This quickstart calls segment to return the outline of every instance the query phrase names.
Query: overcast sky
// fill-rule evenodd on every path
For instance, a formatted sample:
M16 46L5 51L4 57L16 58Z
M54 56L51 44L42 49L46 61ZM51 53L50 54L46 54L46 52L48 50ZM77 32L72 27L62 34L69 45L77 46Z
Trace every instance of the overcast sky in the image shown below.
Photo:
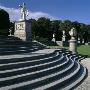
M0 8L2 8L6 10L10 15L10 19L13 20L18 20L20 15L19 14L19 7L18 5L23 3L24 1L26 4L26 6L29 11L29 15L28 18L34 18L36 19L43 16L48 17L51 19L57 19L64 20L68 19L72 21L76 21L84 23L90 24L90 0L0 0Z

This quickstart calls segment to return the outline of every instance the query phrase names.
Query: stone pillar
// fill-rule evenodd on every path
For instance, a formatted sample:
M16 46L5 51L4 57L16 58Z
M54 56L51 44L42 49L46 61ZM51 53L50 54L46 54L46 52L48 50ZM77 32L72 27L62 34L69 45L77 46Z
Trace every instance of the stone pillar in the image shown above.
M69 33L71 37L71 40L69 42L69 50L73 53L71 54L76 54L77 52L77 40L75 38L77 33L75 28L72 28L70 32Z
M31 22L26 20L22 21L19 21L15 22L15 29L14 36L19 38L24 41L31 41L32 40L31 27Z
M69 50L72 51L73 54L77 53L77 41L75 40L70 40L69 43L70 43L69 46Z

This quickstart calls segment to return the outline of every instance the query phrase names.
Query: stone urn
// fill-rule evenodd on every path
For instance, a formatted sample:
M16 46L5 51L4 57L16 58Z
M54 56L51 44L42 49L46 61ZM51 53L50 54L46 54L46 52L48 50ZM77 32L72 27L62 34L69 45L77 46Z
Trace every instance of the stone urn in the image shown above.
M77 42L75 38L77 34L75 27L74 29L73 27L69 33L71 37L70 41L69 42L69 50L73 53L71 54L76 54L77 52Z

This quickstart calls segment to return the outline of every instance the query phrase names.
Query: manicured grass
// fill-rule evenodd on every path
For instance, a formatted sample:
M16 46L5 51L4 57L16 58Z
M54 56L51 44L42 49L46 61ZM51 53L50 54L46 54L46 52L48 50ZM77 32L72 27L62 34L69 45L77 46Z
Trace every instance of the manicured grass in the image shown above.
M90 45L81 45L77 47L78 54L84 55L85 56L90 57ZM48 47L53 49L56 48L56 49L63 48L69 49L69 47L65 47L57 46L48 46Z
M90 57L90 45L80 45L77 47L78 54L85 55L85 56ZM53 49L65 48L65 49L69 49L69 47L62 47L62 46L58 46L51 42L50 41L42 40L42 41L40 41L42 43L48 46L48 48L52 48ZM44 41L42 42L42 41Z
M90 45L82 45L78 46L77 50L79 54L85 55L89 57L90 57Z

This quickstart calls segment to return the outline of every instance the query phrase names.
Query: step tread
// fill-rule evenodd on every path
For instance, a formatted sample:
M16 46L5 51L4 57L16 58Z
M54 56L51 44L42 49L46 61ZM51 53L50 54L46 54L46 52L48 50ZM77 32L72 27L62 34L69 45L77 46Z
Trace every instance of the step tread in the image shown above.
M18 88L23 86L28 85L33 83L34 85L34 83L42 80L48 78L55 76L61 72L57 72L59 73L55 73L51 75L50 75L40 78L30 81L20 83L8 86L0 88L3 89L1 88L5 89L6 88L11 89ZM52 86L58 83L60 83L67 79L71 77L75 74L77 73L80 68L78 67L74 72L69 75L64 77L65 78L61 78L61 79L56 81L43 86L36 88L36 90L41 90L42 88L42 90L47 88L48 87ZM78 65L79 65L79 64L78 63Z
M0 75L2 73L12 72L16 71L23 70L31 68L34 68L42 66L48 65L52 63L54 63L58 61L63 59L63 56L61 56L58 60L47 63L37 65L26 67L24 67L16 69L8 70L0 71Z
M27 73L19 75L8 77L4 78L0 78L0 81L3 81L13 79L20 77L27 76L27 75L31 75L39 73L50 70L57 68L63 65L64 64L66 64L66 62L64 63L59 65L49 68L38 71L33 72L29 73ZM74 64L74 62L72 60L73 63L65 69L59 72L62 73L66 71L71 68ZM68 59L67 62L69 61Z
M62 89L66 90L69 90L75 86L80 82L81 82L86 75L86 69L87 68L83 67L84 69L81 76L71 84L66 86L67 87L65 87L59 90L64 90Z
M53 59L53 58L58 56L59 54L58 52L57 54L46 58L33 60L34 61L30 60L32 61L27 60L29 61L24 61L20 62L22 61L18 62L10 63L4 64L0 64L0 68L2 66L14 65L21 64L30 63L31 62L32 63L37 61L41 61L49 59ZM32 58L31 56L30 58Z
M33 90L38 90L43 89L41 90L47 89L58 84L59 83L60 83L70 78L74 75L80 70L80 66L78 62L77 65L78 63L78 68L72 73L58 80L51 83L47 84L43 86L41 86Z

